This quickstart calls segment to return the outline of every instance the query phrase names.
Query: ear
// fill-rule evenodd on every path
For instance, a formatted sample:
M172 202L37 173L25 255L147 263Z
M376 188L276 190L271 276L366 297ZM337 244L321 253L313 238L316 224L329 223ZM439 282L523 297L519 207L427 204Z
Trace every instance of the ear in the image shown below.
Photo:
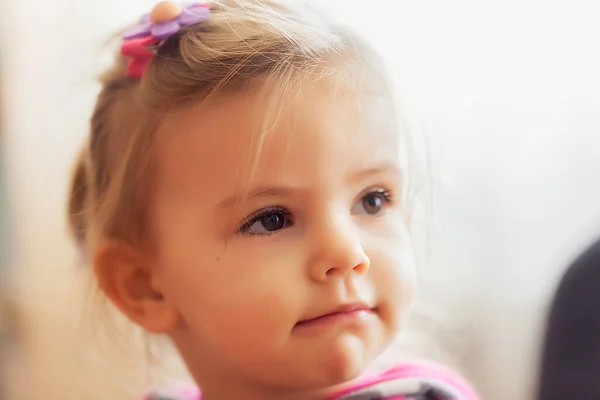
M161 293L152 286L152 273L151 264L139 250L128 244L116 241L105 241L98 246L93 256L93 268L101 289L117 308L133 321L151 333L167 333L177 327L180 320L178 312L166 303Z

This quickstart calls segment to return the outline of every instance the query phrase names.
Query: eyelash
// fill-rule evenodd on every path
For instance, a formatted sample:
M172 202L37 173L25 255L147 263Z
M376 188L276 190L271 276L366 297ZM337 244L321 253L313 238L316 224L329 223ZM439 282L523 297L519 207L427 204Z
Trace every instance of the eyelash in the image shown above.
M388 204L392 203L393 199L393 192L390 190L382 188L375 188L377 189L372 189L365 193L361 198L363 198L367 195L372 194L376 194L378 195Z
M286 208L282 206L273 206L271 207L263 208L246 217L243 222L238 229L239 233L243 235L258 236L263 236L270 235L279 231L264 233L260 234L251 232L250 229L256 222L258 222L268 214L280 214L287 219L291 216L291 212Z
M273 206L271 207L263 208L246 217L240 225L238 229L238 232L243 235L256 236L268 236L278 232L279 230L271 232L261 233L257 233L251 232L251 227L257 222L258 222L267 215L272 214L280 214L293 225L293 221L290 221L291 212L286 208L282 206ZM361 195L360 200L364 199L367 195L376 195L381 198L386 205L392 204L394 199L392 190L381 188L368 189L370 190Z

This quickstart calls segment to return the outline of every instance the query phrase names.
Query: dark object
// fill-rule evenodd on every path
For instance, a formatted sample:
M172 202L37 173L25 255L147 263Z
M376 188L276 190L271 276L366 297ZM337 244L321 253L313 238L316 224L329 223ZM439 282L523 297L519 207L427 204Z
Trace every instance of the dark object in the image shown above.
M451 400L455 397L439 389L432 387L428 385L422 385L422 386L418 393L407 395L407 399L416 400Z
M600 241L598 241L574 262L562 279L557 290L549 315L546 340L542 355L541 375L538 400L600 400Z

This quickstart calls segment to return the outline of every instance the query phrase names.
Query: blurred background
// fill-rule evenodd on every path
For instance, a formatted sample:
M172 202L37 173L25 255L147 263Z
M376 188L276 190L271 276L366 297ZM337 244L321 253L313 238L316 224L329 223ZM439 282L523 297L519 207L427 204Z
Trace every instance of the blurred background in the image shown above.
M600 234L600 68L598 3L591 0L485 0L370 0L319 0L326 7L367 36L384 55L392 71L412 134L428 140L431 213L424 221L427 240L422 246L422 291L405 341L387 357L421 356L456 366L471 380L486 400L534 399L547 308L558 280L572 259ZM105 0L101 2L74 0L17 1L0 0L0 85L1 97L0 240L0 398L8 400L132 399L151 383L186 377L175 356L161 367L148 367L148 351L120 352L99 347L89 313L88 276L66 234L65 203L71 165L87 131L87 123L98 87L94 79L111 57L104 43L109 36L151 8L154 2L145 0Z

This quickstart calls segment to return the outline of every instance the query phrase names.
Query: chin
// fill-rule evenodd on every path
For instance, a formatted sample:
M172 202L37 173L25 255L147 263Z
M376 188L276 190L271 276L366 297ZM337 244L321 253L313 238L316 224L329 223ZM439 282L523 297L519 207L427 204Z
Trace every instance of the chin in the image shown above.
M337 385L354 379L360 376L367 368L373 359L377 356L373 350L373 348L358 337L353 335L342 335L334 340L331 345L323 354L321 366L318 369L324 381L323 385Z

